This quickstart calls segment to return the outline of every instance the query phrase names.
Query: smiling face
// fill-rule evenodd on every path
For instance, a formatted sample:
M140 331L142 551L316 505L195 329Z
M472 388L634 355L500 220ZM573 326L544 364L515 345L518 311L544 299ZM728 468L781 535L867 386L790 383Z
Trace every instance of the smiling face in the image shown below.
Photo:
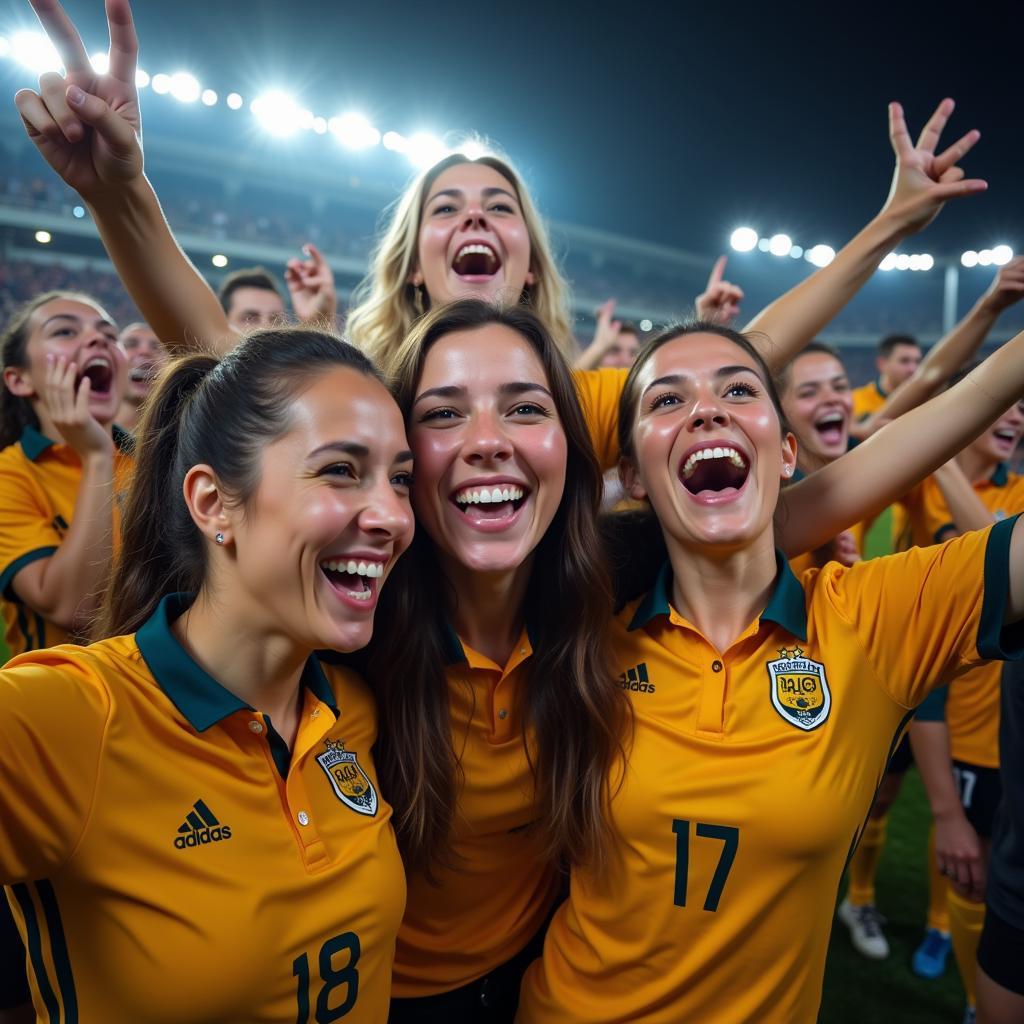
M1016 403L998 420L994 426L970 445L967 450L980 456L985 460L993 464L1005 461L1012 457L1024 433L1024 400Z
M879 356L876 361L876 367L887 391L890 391L911 377L917 369L923 357L921 348L917 344L908 342L894 345L890 353L886 356Z
M818 461L831 461L848 451L849 427L852 415L852 395L846 371L840 360L827 352L813 351L797 357L789 367L786 389L782 396L785 415L799 440L801 455L805 453Z
M126 358L128 371L126 399L134 403L141 403L147 396L159 371L169 361L169 353L149 326L143 323L129 325L121 332L118 342Z
M653 352L637 377L639 400L633 428L633 457L623 463L623 480L634 499L649 498L668 540L686 547L742 548L757 542L771 529L781 480L791 474L797 455L793 435L782 436L779 419L760 368L750 355L729 339L713 334L693 333L668 341Z
M124 393L126 381L125 359L117 344L117 328L100 307L74 299L58 298L45 303L35 309L28 319L25 367L7 367L4 372L5 383L12 392L31 401L41 421L48 421L40 396L46 377L48 357L63 358L76 366L76 392L84 377L90 380L89 410L94 418L103 425L112 424Z
M514 185L494 168L482 163L459 163L442 171L427 190L420 221L416 267L411 277L412 284L424 286L433 307L460 298L477 298L493 301L517 302L524 288L535 280L530 269L531 246L529 234Z
M478 572L506 572L528 567L530 556L550 526L562 499L566 478L567 441L541 360L530 344L506 325L491 324L445 335L431 347L423 363L409 419L409 438L417 461L413 499L419 523L433 541L451 576L460 567Z
M267 621L270 632L284 635L310 649L357 650L369 641L379 591L399 555L411 544L414 520L409 497L412 463L401 415L393 399L379 382L351 368L340 367L320 377L294 401L290 429L263 451L258 489L245 506L227 509L232 550L231 599L251 603L254 621Z

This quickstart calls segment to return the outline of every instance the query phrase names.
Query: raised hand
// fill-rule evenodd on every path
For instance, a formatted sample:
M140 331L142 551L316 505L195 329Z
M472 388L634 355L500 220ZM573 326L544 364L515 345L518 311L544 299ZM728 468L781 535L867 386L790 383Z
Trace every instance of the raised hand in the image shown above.
M728 327L738 314L744 295L742 289L723 278L728 257L724 255L718 258L711 272L704 292L695 299L696 314L700 319L710 321Z
M47 162L66 183L87 199L111 187L119 186L138 177L142 173L141 121L135 80L138 44L128 0L105 0L110 40L108 73L100 76L94 71L78 31L57 0L30 0L43 28L55 46L66 70L64 74L49 71L39 78L39 93L26 89L18 92L14 99L29 136Z
M76 387L78 368L76 363L67 361L64 356L55 357L51 355L47 358L46 374L40 396L49 418L67 444L77 452L83 462L91 455L113 455L113 442L111 433L93 417L89 407L91 384L89 377L83 377Z
M995 312L1000 313L1013 304L1024 298L1024 256L1019 256L1000 268L995 278L983 297L982 302Z
M337 297L333 272L320 251L310 242L302 248L306 258L301 260L297 258L289 260L285 269L285 280L290 293L293 309L299 321L325 324L334 330L337 310Z
M925 126L916 144L912 143L907 127L902 106L895 102L889 104L890 139L896 158L896 166L890 192L882 212L896 220L906 235L920 231L934 219L947 200L984 191L988 183L980 179L966 179L964 170L956 164L974 147L981 133L973 129L938 155L934 154L943 130L954 109L954 100L946 98L941 102Z

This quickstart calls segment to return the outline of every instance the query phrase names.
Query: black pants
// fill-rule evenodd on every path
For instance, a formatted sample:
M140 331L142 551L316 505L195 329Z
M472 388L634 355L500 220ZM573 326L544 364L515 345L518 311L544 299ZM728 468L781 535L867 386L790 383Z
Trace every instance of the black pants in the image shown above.
M402 999L391 999L389 1024L513 1024L518 1007L520 984L529 963L541 956L547 925L543 926L522 951L484 976L465 986L439 995Z
M29 1002L31 997L26 974L25 950L3 891L0 888L0 1010L13 1009Z

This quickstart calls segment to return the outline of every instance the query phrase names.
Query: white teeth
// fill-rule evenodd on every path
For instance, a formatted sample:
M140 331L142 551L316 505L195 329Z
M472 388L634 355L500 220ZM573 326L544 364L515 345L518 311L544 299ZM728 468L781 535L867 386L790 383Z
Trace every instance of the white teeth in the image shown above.
M336 572L344 572L369 578L381 578L385 572L383 563L368 562L357 562L353 560L343 561L345 560L328 559L320 562L321 567Z
M833 413L835 414L830 414L817 421L816 427L836 425L843 423L843 416L839 413Z
M683 470L684 476L689 477L695 469L698 462L709 459L727 458L739 469L745 468L745 463L739 453L730 447L709 447L701 449L692 453L685 462Z
M454 499L456 503L461 505L498 503L510 501L517 501L523 498L524 493L521 488L514 486L496 487L492 489L484 488L467 488L456 493Z
M457 259L469 254L479 254L488 255L496 258L496 253L490 246L476 243L464 245L458 252L456 258Z
M96 356L87 361L83 368L83 372L95 365L103 366L105 368L110 368L110 362L106 358Z

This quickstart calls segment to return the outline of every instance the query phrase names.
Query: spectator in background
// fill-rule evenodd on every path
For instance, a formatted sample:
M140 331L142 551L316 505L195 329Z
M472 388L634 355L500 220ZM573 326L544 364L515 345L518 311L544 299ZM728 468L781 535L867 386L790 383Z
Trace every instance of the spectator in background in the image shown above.
M908 335L894 334L882 339L877 348L876 365L878 376L876 380L854 390L854 420L859 421L866 418L880 409L888 396L900 384L912 376L921 362L923 355L921 346L916 339Z
M117 424L125 430L134 431L140 417L141 406L149 394L157 376L169 358L169 353L148 325L141 321L130 324L122 330L118 338L118 344L124 353L128 364L128 379L124 395L116 417Z

